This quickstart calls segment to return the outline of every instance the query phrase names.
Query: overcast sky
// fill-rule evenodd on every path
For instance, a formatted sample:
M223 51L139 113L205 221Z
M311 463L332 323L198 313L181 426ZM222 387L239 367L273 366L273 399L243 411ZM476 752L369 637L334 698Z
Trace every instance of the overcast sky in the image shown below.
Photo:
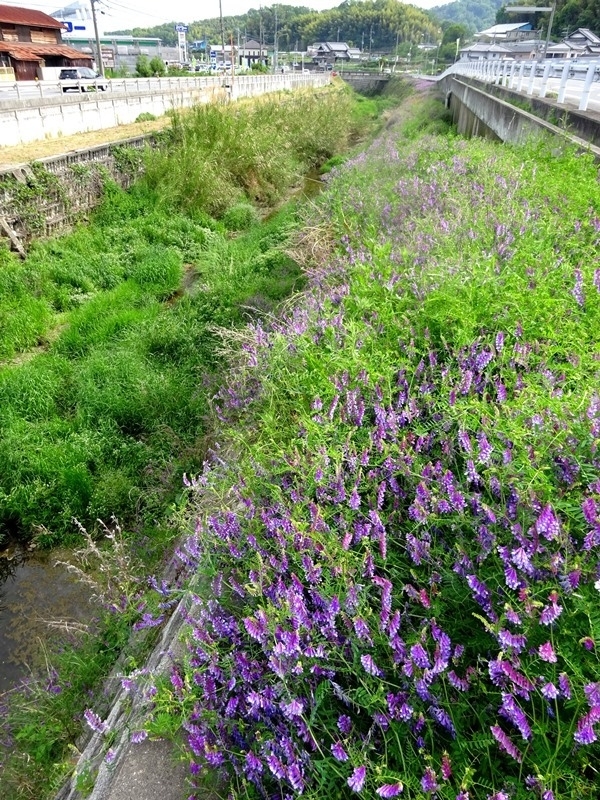
M98 16L99 27L105 31L126 29L134 27L146 27L172 21L186 23L202 19L219 17L219 0L201 0L195 3L188 0L121 0L97 0L97 11L105 12ZM249 0L222 0L223 15L236 15L243 14L251 8L257 8L261 5L269 6L273 4L268 1L262 3ZM39 0L16 2L12 0L2 0L3 4L38 9L50 14L62 7L60 1ZM325 10L340 5L341 0L308 0L304 2L292 0L284 0L284 5L305 6L317 10ZM442 4L444 0L415 0L410 4L423 8L428 8ZM70 0L64 0L64 5L68 5Z

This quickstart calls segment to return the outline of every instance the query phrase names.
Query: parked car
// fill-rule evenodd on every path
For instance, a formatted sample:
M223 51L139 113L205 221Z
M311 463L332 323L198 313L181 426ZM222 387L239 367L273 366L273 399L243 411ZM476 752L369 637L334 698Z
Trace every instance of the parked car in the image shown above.
M59 83L64 93L71 90L81 92L92 91L96 90L105 91L108 86L108 81L89 67L69 67L61 70L59 74Z

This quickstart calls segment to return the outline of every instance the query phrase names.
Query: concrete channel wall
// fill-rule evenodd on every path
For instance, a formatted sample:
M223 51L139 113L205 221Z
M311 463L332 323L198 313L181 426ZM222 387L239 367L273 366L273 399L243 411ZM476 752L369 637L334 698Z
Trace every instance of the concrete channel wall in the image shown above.
M0 239L9 238L11 248L24 256L29 243L35 239L46 238L67 232L77 220L82 218L100 202L104 193L104 183L107 177L123 188L128 188L139 174L141 167L141 150L155 144L157 135L149 135L105 144L39 160L30 165L26 164L0 171Z
M569 142L581 149L593 153L596 158L600 158L600 149L595 143L600 143L600 121L597 114L578 112L560 107L550 99L532 99L502 87L487 84L472 78L449 74L438 81L438 89L443 94L459 133L465 136L482 136L512 143L523 143L529 139L554 138ZM522 106L530 106L530 111Z
M35 141L113 127L134 122L141 113L150 113L159 117L171 110L220 99L225 100L260 95L269 92L327 85L331 80L330 73L286 74L272 75L252 75L163 80L158 79L136 80L115 82L110 91L103 91L51 96L29 96L0 101L0 115L1 145L12 146Z

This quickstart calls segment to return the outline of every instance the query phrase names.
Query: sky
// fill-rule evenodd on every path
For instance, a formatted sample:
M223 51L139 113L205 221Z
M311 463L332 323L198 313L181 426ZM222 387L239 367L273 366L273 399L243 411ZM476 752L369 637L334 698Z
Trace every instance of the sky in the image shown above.
M219 17L219 0L201 0L195 3L188 0L124 0L96 0L96 8L98 13L98 23L101 31L109 31L127 29L134 27L149 27L172 21L183 23ZM271 0L256 0L221 0L223 16L243 14L251 8L257 8L261 5L272 6ZM52 13L62 6L60 0L37 0L27 1L1 0L2 4L30 8ZM317 10L324 10L338 6L343 0L283 0L283 5L304 6ZM414 0L411 4L421 8L428 8L442 4L445 0ZM64 5L68 5L73 0L63 0Z

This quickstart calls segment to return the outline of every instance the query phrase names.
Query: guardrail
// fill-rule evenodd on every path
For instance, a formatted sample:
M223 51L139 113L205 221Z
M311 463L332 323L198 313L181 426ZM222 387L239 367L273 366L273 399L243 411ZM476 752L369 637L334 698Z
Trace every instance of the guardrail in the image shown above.
M232 75L176 77L99 79L98 81L81 81L80 91L73 90L73 81L66 82L70 91L63 92L63 83L56 81L5 81L0 84L0 103L5 104L7 100L28 101L35 99L56 99L57 95L62 96L66 99L74 95L78 96L83 93L116 94L123 96L136 95L158 92L169 92L199 90L235 86L244 87L257 83L267 87L314 85L317 73L287 73L283 74ZM327 83L331 77L327 74Z
M532 61L481 60L470 63L458 63L449 68L445 74L456 74L474 78L521 92L525 91L530 96L546 97L551 79L558 80L557 99L558 104L564 104L568 84L581 90L576 92L579 101L578 110L585 111L589 108L590 92L594 83L600 80L600 64L594 62L590 64L567 62L553 63L552 59L541 62Z

